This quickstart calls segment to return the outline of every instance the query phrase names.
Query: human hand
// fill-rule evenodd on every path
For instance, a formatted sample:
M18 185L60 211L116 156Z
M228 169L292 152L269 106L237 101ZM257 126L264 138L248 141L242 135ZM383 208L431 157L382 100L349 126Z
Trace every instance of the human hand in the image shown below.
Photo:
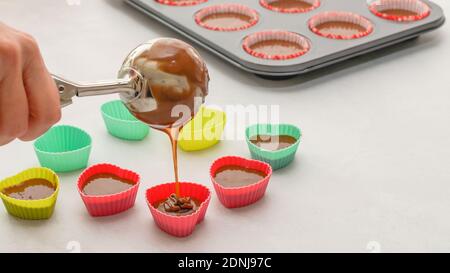
M60 104L58 90L45 65L38 46L35 40L30 36L0 23L0 146L8 143L18 138L24 141L31 141L47 131L51 126L59 121L61 116Z

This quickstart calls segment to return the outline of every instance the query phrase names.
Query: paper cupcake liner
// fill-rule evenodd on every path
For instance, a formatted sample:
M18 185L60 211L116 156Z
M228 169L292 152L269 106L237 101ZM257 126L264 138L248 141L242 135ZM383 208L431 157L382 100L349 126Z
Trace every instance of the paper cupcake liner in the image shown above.
M220 141L223 133L226 122L226 116L225 112L205 107L202 107L195 117L187 124L183 128L180 133L178 140L178 144L181 149L185 151L194 151L203 150L212 147Z
M259 21L259 17L258 13L254 10L246 6L239 4L223 4L217 5L207 7L202 9L195 14L195 22L200 26L210 30L219 31L237 31L247 29L255 25ZM238 27L223 27L213 26L204 21L205 17L216 14L221 14L223 13L236 13L245 15L251 17L250 21L246 24L242 26Z
M388 20L402 22L411 22L421 20L429 16L431 12L431 8L423 2L419 0L376 0L369 4L369 8L372 13L381 18ZM406 16L402 16L394 15L383 12L383 11L393 9L409 11L416 13L418 15Z
M201 202L200 206L197 211L189 215L183 216L174 216L163 213L153 206L154 204L166 199L175 192L175 183L169 183L158 185L148 189L146 192L146 198L148 206L155 222L160 229L169 234L178 237L185 237L190 235L194 230L196 225L204 219L211 197L211 191L206 187L199 184L188 182L180 182L180 196L188 196L196 199Z
M303 2L306 2L312 5L308 8L282 8L274 6L271 4L275 1L273 0L260 0L260 5L267 9L277 12L286 13L303 13L311 11L319 7L321 3L320 4L320 0L303 0Z
M89 159L92 140L88 133L78 128L72 126L62 125L53 127L49 131L34 142L34 149L41 166L49 168L57 172L68 172L78 170L86 167Z
M103 119L107 129L109 133L113 136L121 139L135 141L142 140L148 135L149 131L149 126L136 119L128 110L120 100L116 100L114 101L108 102L102 105L101 110Z
M90 215L94 217L113 215L127 210L134 206L140 182L140 176L136 173L129 170L123 169L117 166L109 164L97 164L85 170L80 176L77 183L79 193ZM86 195L83 191L84 186L87 184L89 178L97 174L112 174L135 183L134 186L122 192L110 195L94 196Z
M223 205L228 208L234 208L247 206L256 202L262 198L265 193L272 174L272 169L269 164L259 161L233 156L228 156L217 159L210 168L210 177L215 189L218 198ZM267 176L260 181L254 184L242 187L228 188L225 187L216 182L214 177L218 169L225 166L239 166L264 172Z
M366 18L360 15L354 13L348 12L343 12L335 11L337 12L331 11L333 12L326 12L318 14L313 17L309 20L309 27L311 31L320 36L332 39L345 40L356 39L361 38L367 36L373 32L374 28L372 23ZM362 31L357 34L347 36L345 35L324 33L316 27L327 22L341 22L357 24L365 29L365 31Z
M246 132L246 141L253 159L265 162L271 165L273 170L277 170L285 167L289 165L295 158L296 153L300 144L302 135L301 130L297 127L293 125L287 124L256 124L251 126L247 127ZM286 135L296 138L297 142L290 146L280 150L272 151L263 149L257 146L250 141L250 139L258 134L273 135Z
M207 2L209 0L154 0L158 3L171 6L191 6L196 5Z
M16 175L0 181L0 196L8 213L16 217L29 220L41 220L50 218L53 214L59 191L59 178L52 170L45 168L33 168L24 171ZM21 200L13 198L3 194L3 190L10 187L32 179L44 179L52 183L55 187L55 192L48 198L37 200Z
M305 37L296 33L286 31L282 30L268 30L255 33L248 36L243 40L243 49L249 54L255 57L264 59L277 60L286 60L296 58L301 56L307 53L310 49L311 45L308 39ZM281 54L271 55L252 49L252 46L259 42L266 41L269 40L277 40L286 41L290 42L297 43L302 49L295 53L291 54L283 55Z

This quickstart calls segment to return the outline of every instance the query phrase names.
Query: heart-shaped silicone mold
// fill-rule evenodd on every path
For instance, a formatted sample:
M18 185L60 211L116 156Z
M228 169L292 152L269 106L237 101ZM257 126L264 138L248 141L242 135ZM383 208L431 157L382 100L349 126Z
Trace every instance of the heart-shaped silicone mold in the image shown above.
M59 190L59 178L52 170L45 168L31 168L13 176L0 181L0 196L8 213L19 218L31 220L36 220L47 219L52 216L56 202ZM55 191L48 198L35 200L21 200L10 197L3 193L4 189L17 185L32 179L42 179L46 180L55 186Z
M90 215L95 217L113 215L125 211L134 206L140 182L140 175L130 170L123 169L117 166L109 164L97 164L85 170L80 176L77 183L78 191ZM83 192L84 186L89 182L89 178L98 174L111 174L134 183L132 187L124 191L115 194L95 196L88 195Z
M101 106L101 111L104 122L107 129L110 134L115 137L126 140L137 141L142 140L148 135L149 131L149 126L136 119L128 110L125 106L122 101L118 100L114 100L106 103Z
M226 116L225 112L218 110L205 107L202 107L195 117L188 123L184 126L180 133L178 140L178 144L181 149L185 151L196 151L206 149L212 147L220 141L226 124Z
M92 142L92 138L88 133L81 129L73 126L61 125L52 127L52 128L34 142L34 149L40 163L43 167L49 168L56 172L69 172L85 168L87 166L91 150Z
M285 167L293 161L301 141L302 133L298 127L290 124L256 124L246 128L246 139L252 158L258 160L265 162L271 165L272 169L275 170ZM280 135L288 135L298 140L290 146L283 149L275 150L267 150L257 146L251 142L251 139L258 135L269 135L273 136Z
M156 203L166 199L175 192L175 183L169 183L158 185L148 189L146 192L146 200L151 213L155 222L160 229L171 235L178 237L185 237L190 235L194 230L196 225L201 222L204 218L211 199L211 193L209 189L202 185L190 182L180 182L180 196L185 197L190 197L194 198L200 202L199 208L192 214L184 216L174 216L166 214L160 211L154 206Z
M221 203L228 208L234 208L246 206L255 203L263 197L265 193L272 174L272 169L270 165L264 162L235 156L226 156L218 159L213 163L210 169L210 177L215 189L217 195ZM216 174L219 169L226 166L236 166L258 171L262 172L266 175L264 178L256 183L247 186L239 187L225 187L217 182L215 179Z

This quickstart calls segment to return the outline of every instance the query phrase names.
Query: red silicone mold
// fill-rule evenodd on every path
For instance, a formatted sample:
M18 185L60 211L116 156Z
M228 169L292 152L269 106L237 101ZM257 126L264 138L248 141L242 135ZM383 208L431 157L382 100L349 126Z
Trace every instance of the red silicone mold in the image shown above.
M234 208L247 206L256 202L262 198L265 193L272 174L272 169L269 164L259 161L233 156L227 156L218 159L213 163L210 169L210 176L217 195L221 203L228 208ZM217 171L223 166L239 166L264 172L267 176L260 181L254 184L242 187L228 188L224 187L215 181L214 177Z
M211 191L206 187L199 184L188 182L180 182L180 195L184 197L188 196L196 199L201 202L201 203L197 211L189 215L183 216L174 216L166 214L158 210L154 206L154 204L166 199L175 192L175 183L169 183L158 185L148 189L146 192L146 198L148 206L155 222L160 229L171 235L178 237L185 237L190 235L194 230L196 225L201 222L204 218L211 199Z
M246 29L251 27L258 23L259 17L258 13L254 10L246 6L239 4L223 4L217 5L207 7L202 9L196 13L195 18L196 23L204 28L216 31L237 31ZM207 21L203 20L208 16L216 14L223 14L226 13L236 13L245 15L251 18L250 19L247 24L235 27L219 26L210 25Z
M260 0L260 5L267 9L277 12L286 13L303 13L311 11L319 7L320 7L320 1L318 0L303 0L303 2L305 2L311 5L310 7L306 8L286 8L278 7L272 4L276 1L274 0Z
M309 26L310 30L316 34L327 38L334 39L343 40L356 39L361 38L367 36L373 32L374 28L372 23L366 18L360 15L354 13L348 12L333 11L331 12L324 12L316 15L309 20ZM323 24L328 22L336 22L351 23L356 24L364 28L364 31L360 31L359 33L352 35L344 35L329 33L324 33L317 27Z
M305 37L299 34L282 30L268 30L255 33L247 36L243 41L243 49L249 54L255 57L264 59L277 60L286 60L296 58L301 56L305 54L310 50L311 46L309 40ZM256 49L252 48L256 43L261 42L267 41L270 40L275 40L291 42L295 43L299 45L301 49L293 53L287 54L269 54L259 51Z
M78 191L90 215L95 217L113 215L125 211L134 206L140 182L140 176L136 173L129 170L123 169L117 166L109 164L97 164L85 170L80 176L77 183ZM112 174L135 183L132 187L125 191L116 194L99 196L91 196L84 194L82 190L88 181L90 177L97 174Z
M209 0L154 0L157 2L161 4L173 6L191 6L196 5L207 2Z
M369 6L370 11L379 17L388 20L396 21L401 22L409 22L421 20L429 16L431 12L431 8L423 2L419 0L377 0L371 2ZM412 12L416 15L393 15L384 11L393 10L402 10Z

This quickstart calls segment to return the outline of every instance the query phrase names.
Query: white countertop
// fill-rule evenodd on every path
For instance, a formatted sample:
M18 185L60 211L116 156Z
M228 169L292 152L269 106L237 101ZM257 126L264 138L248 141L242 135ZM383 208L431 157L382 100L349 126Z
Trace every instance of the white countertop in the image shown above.
M205 221L197 227L192 236L182 239L172 237L159 230L154 223L144 199L144 190L153 185L172 180L172 164L167 137L154 130L146 140L137 143L121 141L107 134L99 110L100 105L116 96L76 99L75 104L64 109L61 123L79 126L93 135L93 147L90 163L110 162L139 172L143 178L135 208L116 216L95 219L89 216L77 192L75 183L80 172L61 175L61 190L53 217L45 221L23 221L8 215L4 209L0 208L0 251L48 251L65 252L75 244L84 252L166 252L183 251L206 252L266 252L345 251L367 252L372 249L384 251L450 251L450 106L450 52L450 24L418 39L305 76L277 82L264 80L233 67L204 50L200 50L210 69L211 81L208 103L223 106L233 104L280 105L281 122L296 124L302 128L304 137L295 161L292 165L274 174L264 199L249 207L231 210L224 208L214 193ZM35 36L39 43L49 69L53 72L81 82L114 77L127 53L138 44L152 38L164 36L180 38L177 34L128 6L120 0L35 0L0 0L0 20ZM224 155L250 156L245 141L227 140L212 149L195 153L180 152L180 175L183 180L195 181L212 187L207 171L213 160ZM31 143L16 142L0 148L0 177L4 178L38 165ZM450 10L450 1L434 0L446 10Z

